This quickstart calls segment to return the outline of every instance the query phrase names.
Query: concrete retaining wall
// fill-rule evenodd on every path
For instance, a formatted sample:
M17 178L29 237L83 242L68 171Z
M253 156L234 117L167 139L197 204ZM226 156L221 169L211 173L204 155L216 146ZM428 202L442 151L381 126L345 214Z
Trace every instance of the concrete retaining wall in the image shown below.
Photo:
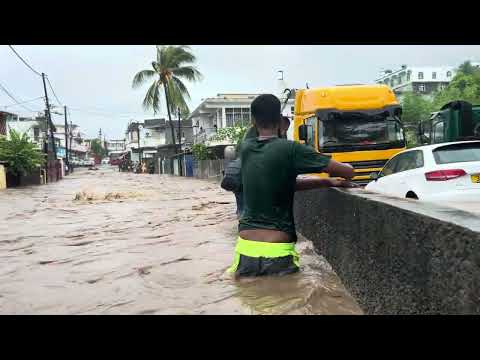
M317 251L326 258L340 277L347 288L367 314L480 314L480 217L454 209L432 206L413 200L394 199L358 190L325 189L297 192L295 200L295 215L298 232L313 242Z

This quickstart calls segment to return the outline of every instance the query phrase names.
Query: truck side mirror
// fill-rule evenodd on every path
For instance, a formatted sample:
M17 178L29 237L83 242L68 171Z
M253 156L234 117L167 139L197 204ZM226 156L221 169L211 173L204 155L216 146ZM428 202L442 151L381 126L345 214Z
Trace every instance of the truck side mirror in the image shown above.
M307 125L303 124L301 125L300 125L298 130L299 132L299 140L307 141L308 135L307 129Z

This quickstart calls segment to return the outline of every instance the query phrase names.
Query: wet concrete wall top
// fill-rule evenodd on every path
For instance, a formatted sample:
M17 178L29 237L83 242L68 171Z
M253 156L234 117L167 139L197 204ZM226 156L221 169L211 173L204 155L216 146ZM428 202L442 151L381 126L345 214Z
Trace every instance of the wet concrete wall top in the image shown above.
M295 219L298 232L312 241L317 252L326 257L345 285L367 314L480 314L480 216L451 208L437 206L412 200L391 198L358 190L325 189L297 192L295 200Z

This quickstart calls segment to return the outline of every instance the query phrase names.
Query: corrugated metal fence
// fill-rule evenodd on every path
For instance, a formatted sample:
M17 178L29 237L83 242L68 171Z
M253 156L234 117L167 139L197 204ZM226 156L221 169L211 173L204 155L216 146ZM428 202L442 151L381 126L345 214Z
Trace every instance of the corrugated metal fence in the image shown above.
M225 166L226 162L224 159L208 160L197 160L191 155L183 155L182 155L164 159L159 159L159 169L161 174L168 174L178 176L182 176L193 177L203 179L221 179Z

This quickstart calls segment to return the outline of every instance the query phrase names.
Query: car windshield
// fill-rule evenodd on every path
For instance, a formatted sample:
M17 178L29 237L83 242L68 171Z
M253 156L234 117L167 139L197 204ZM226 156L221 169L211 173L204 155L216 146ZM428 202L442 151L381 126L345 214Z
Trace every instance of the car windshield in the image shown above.
M480 161L480 142L475 142L473 143L466 143L454 144L440 147L433 150L434 159L437 164L444 164L462 162Z
M398 118L392 116L387 114L371 115L361 113L330 113L328 121L321 122L319 134L321 134L319 141L321 146L361 145L376 144L385 144L404 140L401 126Z

